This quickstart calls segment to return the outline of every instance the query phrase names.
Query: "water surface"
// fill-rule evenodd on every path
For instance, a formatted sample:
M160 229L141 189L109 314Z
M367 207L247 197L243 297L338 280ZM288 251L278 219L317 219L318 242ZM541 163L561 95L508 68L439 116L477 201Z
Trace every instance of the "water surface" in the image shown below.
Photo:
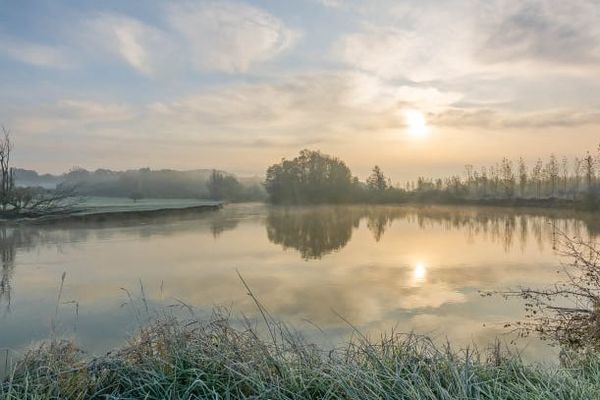
M275 317L287 321L312 339L330 346L345 340L351 330L341 315L364 333L374 334L382 330L415 331L460 344L475 343L485 345L501 334L502 340L509 341L502 324L523 317L520 302L480 296L479 291L520 286L541 286L555 281L560 260L552 249L558 231L594 237L600 224L588 216L567 212L464 207L337 206L282 208L255 204L227 205L223 210L187 218L166 218L140 223L4 227L0 229L2 268L0 272L0 348L18 351L50 335L52 325L58 334L74 337L82 347L97 354L123 342L148 313L180 302L192 305L200 315L209 312L215 305L231 307L236 315L256 316L256 308L239 281L238 271ZM527 358L544 359L554 352L534 339L517 343ZM57 312L57 298L63 271L66 275Z

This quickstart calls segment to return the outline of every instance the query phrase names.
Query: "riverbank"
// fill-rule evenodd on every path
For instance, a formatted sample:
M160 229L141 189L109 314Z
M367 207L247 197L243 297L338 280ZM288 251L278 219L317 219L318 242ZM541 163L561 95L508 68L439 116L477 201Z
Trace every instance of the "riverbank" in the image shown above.
M600 391L600 358L590 356L569 362L567 366L555 367L538 364L527 365L516 355L502 352L499 345L482 352L467 349L453 352L449 347L439 348L425 337L391 334L372 341L357 333L350 344L330 351L308 343L281 324L269 323L263 334L250 327L234 328L225 315L216 314L211 320L181 323L169 317L149 324L126 346L100 357L88 358L70 341L52 341L28 352L12 366L10 376L0 384L0 399L187 399L191 398L320 399L358 399L381 398L408 399L595 399Z
M80 224L113 222L142 221L157 218L179 216L187 216L200 213L219 210L223 207L223 203L214 201L202 201L190 199L148 199L133 201L129 199L115 198L89 197L75 203L72 208L59 212L33 217L10 216L12 218L0 219L0 223L11 224L52 224L56 223L67 224Z

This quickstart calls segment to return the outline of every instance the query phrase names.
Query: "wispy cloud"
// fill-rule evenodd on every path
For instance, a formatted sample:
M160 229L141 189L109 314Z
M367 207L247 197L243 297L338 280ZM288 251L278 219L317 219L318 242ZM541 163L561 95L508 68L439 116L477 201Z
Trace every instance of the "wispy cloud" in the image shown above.
M333 50L340 60L351 67L371 72L386 78L401 78L417 81L446 81L463 77L486 76L499 78L509 76L517 77L543 73L548 74L597 73L597 66L600 59L600 8L596 0L575 0L571 2L556 0L510 0L470 1L448 0L442 8L438 2L389 2L386 16L382 17L380 13L376 24L367 19L357 31L343 35L333 46ZM535 69L541 65L552 66L543 70Z
M35 66L56 68L63 69L73 67L75 63L67 54L66 50L60 47L34 43L14 38L4 36L0 36L0 53L14 60Z
M152 75L157 73L176 59L175 43L170 39L166 33L137 19L117 14L103 13L85 21L81 27L83 33L81 41L88 51L96 53L100 50L105 54L112 54L140 73L147 75Z
M253 65L271 59L291 47L300 37L299 31L288 28L282 21L271 14L256 7L242 3L225 1L209 1L211 2L189 3L168 6L168 17L171 27L180 34L190 53L191 62L196 68L228 72L245 72Z
M167 72L191 70L200 71L213 71L229 73L242 73L248 71L251 67L274 58L294 45L300 36L300 32L287 27L282 21L266 11L243 3L224 1L202 1L198 2L179 2L166 5L160 25L152 25L133 17L114 13L104 13L88 18L80 29L83 33L80 41L84 47L102 50L104 54L112 54L140 73L149 76L155 76Z
M595 0L575 0L567 2L558 0L528 0L524 1L508 0L499 0L479 7L481 12L477 27L483 39L478 54L484 62L530 61L571 65L597 63L600 59L600 8Z
M465 2L450 1L447 7L440 7L430 2L412 2L402 3L392 2L376 23L367 20L358 31L342 35L333 45L332 52L338 56L341 61L354 68L374 73L383 78L401 78L419 82L453 78L476 72L476 67L473 63L472 51L473 41L471 37L474 33L468 28L472 23L473 14Z
M85 99L67 99L32 109L24 109L13 123L16 129L28 135L58 135L68 133L91 136L106 136L109 129L131 139L136 138L144 144L168 138L174 142L193 142L206 145L254 146L257 142L264 146L285 147L319 143L351 142L361 138L371 138L375 135L383 137L389 132L397 132L405 127L404 110L415 108L437 112L462 98L459 93L443 92L433 88L404 85L390 85L370 75L342 72L322 72L293 76L274 82L226 85L169 100L156 101L140 106Z
M133 107L120 103L104 102L86 99L64 99L59 101L36 107L35 110L29 109L23 109L14 116L13 124L14 130L23 135L31 137L38 135L50 134L50 135L70 132L85 136L90 134L94 135L111 125L123 125L133 120L135 113Z
M430 122L434 125L442 127L474 128L495 129L515 129L520 130L524 129L573 128L589 125L593 125L600 126L600 112L595 110L579 110L575 109L551 110L532 112L513 113L484 108L479 109L449 109L437 114L433 113L429 116Z
M85 21L79 28L81 33L80 44L93 57L100 57L106 54L111 54L124 62L136 71L146 75L153 75L158 73L178 59L175 44L166 33L137 19L117 14L103 13Z
M375 134L385 135L387 131L401 130L405 126L404 109L417 107L421 109L434 111L458 101L462 95L457 93L443 92L433 88L404 85L390 85L372 76L357 73L337 72L323 72L290 77L276 82L236 85L204 92L173 101L156 102L148 106L154 126L161 126L163 132L184 132L188 135L204 136L217 134L230 137L233 142L243 137L258 137L271 139L290 137L316 138L328 141L350 141Z

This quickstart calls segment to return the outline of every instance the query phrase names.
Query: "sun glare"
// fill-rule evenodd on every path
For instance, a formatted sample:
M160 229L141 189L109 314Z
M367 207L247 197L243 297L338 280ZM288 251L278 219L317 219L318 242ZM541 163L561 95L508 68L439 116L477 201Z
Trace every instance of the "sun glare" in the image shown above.
M405 119L407 132L411 137L416 138L423 138L427 136L428 132L428 128L426 122L425 116L422 111L414 110L406 110L405 113Z
M413 278L415 283L421 283L425 281L427 271L424 263L419 261L416 264L413 271Z

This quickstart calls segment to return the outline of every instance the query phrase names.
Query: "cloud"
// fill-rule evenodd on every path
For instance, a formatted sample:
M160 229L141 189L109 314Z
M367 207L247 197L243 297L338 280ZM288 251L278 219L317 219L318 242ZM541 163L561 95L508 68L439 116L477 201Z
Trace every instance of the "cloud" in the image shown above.
M137 71L146 75L156 74L177 60L177 46L169 37L167 33L133 18L121 15L105 13L88 20L84 24L84 43L89 51L95 52L99 49L106 53L113 54Z
M475 69L471 55L472 32L468 27L472 22L472 13L465 2L451 1L444 8L428 2L418 3L392 3L385 7L385 14L381 14L378 23L365 22L360 30L342 36L333 46L333 52L343 62L351 67L376 74L381 77L391 79L400 78L420 82L458 77L470 73Z
M566 2L558 0L529 0L525 1L501 0L489 4L485 7L480 7L481 13L478 27L484 39L478 53L481 60L488 63L518 61L531 61L545 63L574 65L596 63L600 60L600 9L597 2L589 0L577 0Z
M359 29L341 36L332 49L337 58L352 68L370 72L387 79L407 79L418 82L429 81L450 81L457 78L485 76L494 79L506 77L521 77L533 74L597 73L597 66L600 59L600 8L595 0L575 0L571 2L556 0L513 0L467 1L450 0L441 7L435 2L405 2L401 4L391 2L372 10ZM539 65L553 66L542 71L534 69ZM381 13L385 7L386 14Z
M22 110L14 125L15 129L29 134L64 135L85 135L89 137L119 137L155 143L165 140L173 142L212 146L294 148L322 143L349 143L378 135L383 139L388 132L396 132L405 128L404 110L414 108L437 112L460 99L460 94L443 92L435 88L404 85L395 86L365 74L341 72L322 72L287 77L276 81L247 84L230 84L203 90L191 95L151 102L140 106L94 100L66 99L31 110Z
M13 38L5 37L0 37L0 54L4 54L8 57L23 63L41 67L48 67L62 69L73 67L75 65L63 48L33 43Z
M280 20L271 14L258 8L242 3L225 1L219 2L211 2L189 3L173 5L168 8L168 19L171 26L183 39L189 50L192 64L197 68L231 73L247 71L252 65L271 59L292 46L297 40L300 34L296 31L289 28Z
M118 125L132 120L135 115L134 109L127 105L120 103L103 102L92 100L70 99L64 99L51 104L42 105L34 110L28 110L15 116L14 130L26 135L74 133L84 135L92 132L96 134L111 125Z
M349 88L345 100L348 104L358 107L374 108L379 110L383 109L403 106L411 108L418 108L424 111L430 111L442 109L458 101L462 98L462 94L457 92L442 91L435 87L428 85L419 85L395 84L371 74L359 73L347 73L343 74L348 81Z
M209 135L227 137L232 141L245 137L261 138L275 143L284 138L300 137L306 141L350 141L376 133L384 135L386 131L399 130L405 127L404 109L415 108L435 111L460 99L460 94L442 92L432 87L396 86L384 82L375 77L357 73L337 72L323 72L289 77L273 82L227 86L170 101L156 102L148 106L148 120L153 120L152 125L163 126L163 131L176 132L186 132L186 135L201 136Z
M83 25L83 45L90 50L95 51L99 49L105 54L112 54L143 75L153 76L172 71L182 72L186 67L196 71L213 71L229 73L239 73L248 71L252 66L272 59L291 47L300 38L300 33L287 27L282 21L264 10L243 3L224 1L203 1L195 3L187 2L171 3L165 7L161 25L151 25L136 18L114 13L102 13L86 20Z
M430 114L429 119L431 124L442 127L458 127L462 128L469 127L493 129L525 129L530 128L539 129L573 127L580 127L586 125L600 125L600 112L593 110L575 110L571 109L559 110L550 110L534 112L513 113L484 108L480 109L461 109L452 108L437 114Z

